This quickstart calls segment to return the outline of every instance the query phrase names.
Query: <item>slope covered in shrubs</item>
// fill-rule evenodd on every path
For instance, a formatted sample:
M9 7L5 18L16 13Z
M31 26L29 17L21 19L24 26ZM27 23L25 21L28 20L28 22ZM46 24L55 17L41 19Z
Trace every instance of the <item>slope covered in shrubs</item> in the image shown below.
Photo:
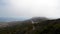
M41 22L40 20L36 22L39 22L37 23L32 24L32 22L30 21L23 21L23 23L19 23L15 25L11 26L7 26L7 27L0 28L0 34L60 34L60 19L56 19L52 20L46 20ZM34 26L34 30L33 28Z

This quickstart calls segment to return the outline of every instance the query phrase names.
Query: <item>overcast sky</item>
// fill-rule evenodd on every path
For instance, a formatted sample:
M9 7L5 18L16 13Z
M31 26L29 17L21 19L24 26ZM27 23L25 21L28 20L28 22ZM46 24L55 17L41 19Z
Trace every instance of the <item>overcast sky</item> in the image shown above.
M60 2L59 4L60 0L0 0L0 17L34 17L38 16L38 17L42 16L42 17L55 18L60 18Z

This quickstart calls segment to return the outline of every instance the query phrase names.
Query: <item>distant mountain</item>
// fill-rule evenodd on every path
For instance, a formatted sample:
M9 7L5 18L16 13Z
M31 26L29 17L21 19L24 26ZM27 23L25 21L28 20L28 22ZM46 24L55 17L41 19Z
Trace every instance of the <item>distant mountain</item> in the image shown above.
M0 17L0 22L4 22L15 21L23 21L27 19L28 18L21 18L23 17L17 18L10 18L4 17Z

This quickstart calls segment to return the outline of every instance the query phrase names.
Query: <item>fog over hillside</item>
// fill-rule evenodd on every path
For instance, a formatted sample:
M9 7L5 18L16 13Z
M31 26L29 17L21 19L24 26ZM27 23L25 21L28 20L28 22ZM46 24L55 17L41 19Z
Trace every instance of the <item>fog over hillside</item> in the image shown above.
M60 0L0 0L0 34L60 34Z

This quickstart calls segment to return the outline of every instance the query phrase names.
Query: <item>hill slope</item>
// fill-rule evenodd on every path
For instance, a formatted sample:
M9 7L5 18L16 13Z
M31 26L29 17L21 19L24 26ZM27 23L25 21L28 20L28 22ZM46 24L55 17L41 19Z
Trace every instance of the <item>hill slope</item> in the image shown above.
M60 19L54 19L52 20L45 20L41 22L41 20L37 21L39 20L36 21L39 23L36 23L32 24L32 22L28 20L21 22L23 23L18 22L17 21L15 25L12 24L12 26L8 26L6 27L0 28L0 34L60 34ZM17 23L18 23L18 24L17 25Z

